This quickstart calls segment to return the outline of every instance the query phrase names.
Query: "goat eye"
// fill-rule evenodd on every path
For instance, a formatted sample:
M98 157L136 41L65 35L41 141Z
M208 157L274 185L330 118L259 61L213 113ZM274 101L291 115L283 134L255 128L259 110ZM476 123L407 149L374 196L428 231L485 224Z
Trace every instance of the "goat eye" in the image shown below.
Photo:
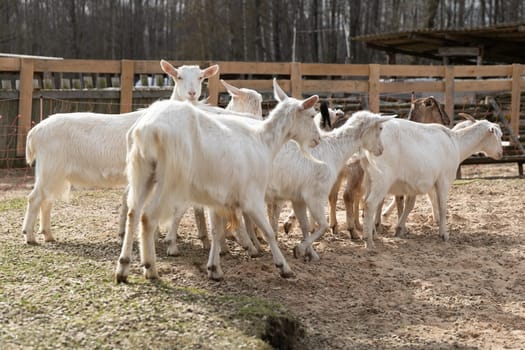
M183 80L183 78L178 76L177 79L178 80Z

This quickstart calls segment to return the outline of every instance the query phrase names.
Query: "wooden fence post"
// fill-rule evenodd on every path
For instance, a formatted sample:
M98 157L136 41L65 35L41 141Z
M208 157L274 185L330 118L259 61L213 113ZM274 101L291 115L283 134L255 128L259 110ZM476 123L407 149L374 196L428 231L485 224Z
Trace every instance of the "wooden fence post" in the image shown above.
M20 72L19 99L19 106L18 110L19 112L17 136L17 141L16 156L24 156L25 152L26 138L31 127L32 113L33 76L34 72L34 61L31 59L21 59Z
M520 135L519 125L520 127L520 114L521 92L520 88L521 72L521 64L512 64L512 73L511 96L511 118L510 122L511 128L515 135Z
M380 64L369 64L369 84L368 88L369 100L369 105L370 111L375 113L379 113L380 109L380 91L379 87L380 73Z
M444 100L445 106L445 111L449 117L452 124L449 126L453 126L454 118L454 97L455 93L454 72L454 67L449 65L448 64L445 68L444 76L445 82Z
M132 111L133 86L134 84L134 61L130 60L121 60L121 72L120 95L120 113L127 113Z
M290 84L291 96L298 99L302 99L302 80L301 63L296 62L292 62L291 64L290 62Z
M213 76L208 78L208 101L210 105L218 106L219 101L220 79L220 70L219 73L218 73Z

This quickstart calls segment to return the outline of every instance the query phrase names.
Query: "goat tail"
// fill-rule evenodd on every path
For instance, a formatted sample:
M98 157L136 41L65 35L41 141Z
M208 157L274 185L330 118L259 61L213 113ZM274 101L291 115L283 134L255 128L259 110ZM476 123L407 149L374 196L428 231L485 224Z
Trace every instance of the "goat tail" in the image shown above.
M27 136L26 142L25 155L26 159L26 163L30 166L35 162L36 158L36 150L34 144L34 139L33 134L31 129Z
M133 131L132 138L128 137L127 144L128 142L128 156L132 153L133 148L135 148L135 156L138 156L144 160L154 163L158 160L159 153L162 149L162 143L158 132L156 129L150 130L139 130L135 129Z

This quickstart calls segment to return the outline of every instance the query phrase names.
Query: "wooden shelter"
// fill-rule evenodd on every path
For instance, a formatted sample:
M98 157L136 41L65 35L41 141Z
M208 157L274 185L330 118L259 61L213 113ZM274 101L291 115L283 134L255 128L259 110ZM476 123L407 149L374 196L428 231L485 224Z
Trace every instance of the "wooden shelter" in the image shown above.
M375 34L353 37L352 40L365 43L367 47L385 51L389 58L389 64L395 64L395 54L401 54L437 60L442 60L444 64L500 64L525 63L525 23L516 23L512 24L501 24L492 26L460 29L449 29L445 30L433 29L419 29L394 33Z

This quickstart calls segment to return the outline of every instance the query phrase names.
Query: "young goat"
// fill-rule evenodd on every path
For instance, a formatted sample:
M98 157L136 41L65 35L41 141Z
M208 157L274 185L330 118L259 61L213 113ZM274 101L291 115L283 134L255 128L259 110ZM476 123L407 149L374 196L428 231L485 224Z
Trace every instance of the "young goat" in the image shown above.
M27 136L26 157L27 163L31 164L36 161L34 188L28 197L28 204L23 225L23 232L27 243L36 243L34 228L36 219L40 211L40 229L46 242L54 240L51 230L51 208L55 200L68 194L71 186L109 187L124 186L128 182L125 175L126 153L126 133L135 122L144 114L144 110L119 115L85 112L54 114L32 128ZM182 66L177 69L162 59L161 68L174 79L175 84L171 99L195 101L200 96L202 81L218 72L217 64L202 71L198 66ZM125 225L125 215L120 215L121 235Z
M272 218L272 226L277 228L277 221L280 210L279 202L290 200L301 227L304 239L294 250L294 255L316 260L319 258L311 246L329 227L325 215L325 206L328 195L333 185L345 163L353 154L363 149L379 156L383 151L380 135L383 123L394 117L383 117L367 111L356 112L342 127L322 135L320 144L312 152L314 157L322 161L322 163L312 161L304 157L294 143L289 142L280 151L274 161L271 180L266 193L267 202L273 203ZM307 208L318 226L314 233L310 235L307 214ZM290 173L296 174L290 178Z
M365 157L361 161L365 174L364 236L366 240L366 248L374 248L373 235L376 218L380 213L378 209L386 194L415 196L435 191L439 217L439 232L443 240L448 240L449 235L446 229L446 209L448 193L456 174L457 168L462 161L474 153L482 152L491 157L497 159L502 157L501 131L499 125L483 120L458 130L451 130L441 125L414 123L406 120L396 119L384 125L382 140L385 148L381 157L365 151ZM407 214L412 209L414 200L410 199L405 208ZM399 226L403 229L405 222L401 217Z
M287 97L274 80L274 95L279 102L266 120L255 123L247 119L212 115L196 108L190 104L170 101L163 101L154 103L130 132L133 142L127 158L127 170L130 187L128 198L128 217L123 245L116 272L116 282L125 282L129 273L133 237L140 217L140 254L145 278L158 278L154 245L154 232L159 220L180 204L195 203L211 208L212 241L208 263L208 274L211 279L219 280L224 277L220 264L220 242L224 235L224 216L235 217L232 213L238 208L248 215L263 232L272 252L275 265L279 268L282 277L294 276L278 246L272 229L265 216L265 190L270 179L273 160L281 147L290 139L296 140L307 155L306 145L314 146L319 143L319 133L313 122L314 106L319 97L315 95L303 101ZM147 206L144 201L151 196Z
M320 104L320 112L315 115L314 120L318 126L320 130L328 132L343 125L348 118L345 116L344 112L340 109L333 109L328 107L327 103L323 101ZM292 210L288 216L283 226L285 233L288 233L296 220L297 219L294 211Z

